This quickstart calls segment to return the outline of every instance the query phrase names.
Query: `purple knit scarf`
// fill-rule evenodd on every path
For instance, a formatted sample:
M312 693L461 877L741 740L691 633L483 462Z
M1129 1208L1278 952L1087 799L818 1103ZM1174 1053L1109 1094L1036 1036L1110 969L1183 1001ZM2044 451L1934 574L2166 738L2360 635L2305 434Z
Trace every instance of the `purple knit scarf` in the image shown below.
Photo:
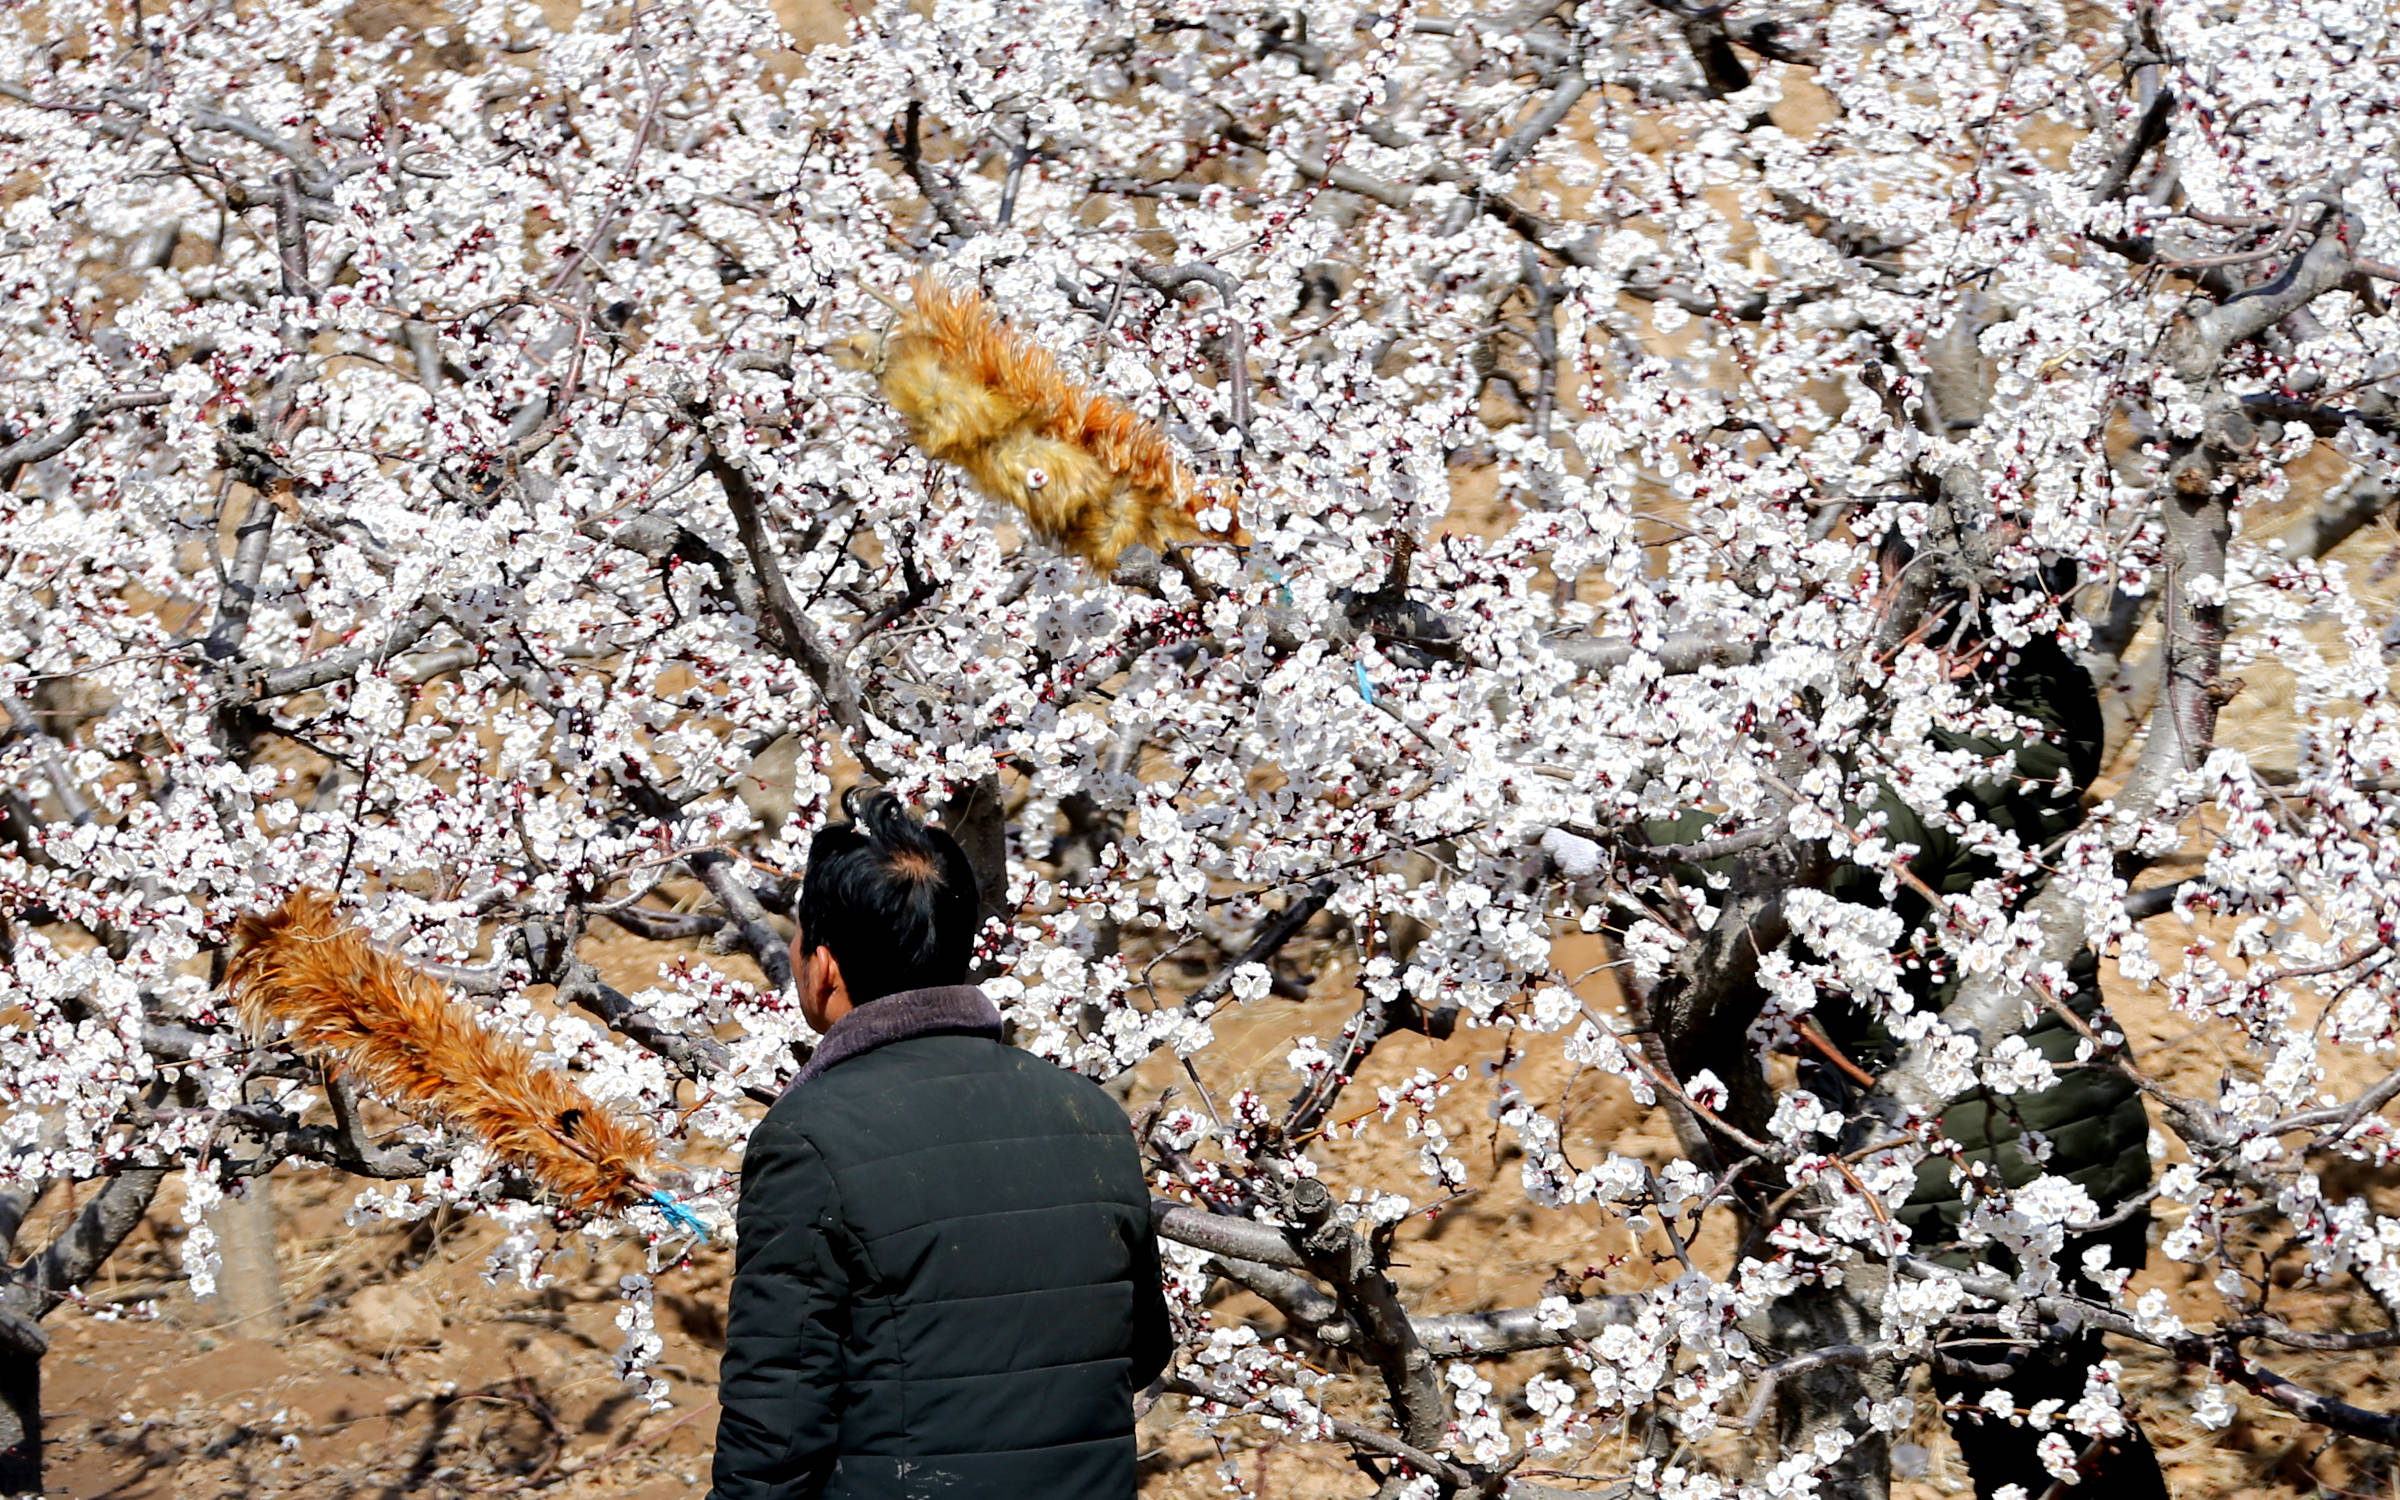
M997 1041L1002 1035L1002 1016L978 987L962 985L918 989L889 994L857 1007L834 1022L789 1087L799 1088L836 1064L882 1046L925 1035L962 1033L986 1036Z

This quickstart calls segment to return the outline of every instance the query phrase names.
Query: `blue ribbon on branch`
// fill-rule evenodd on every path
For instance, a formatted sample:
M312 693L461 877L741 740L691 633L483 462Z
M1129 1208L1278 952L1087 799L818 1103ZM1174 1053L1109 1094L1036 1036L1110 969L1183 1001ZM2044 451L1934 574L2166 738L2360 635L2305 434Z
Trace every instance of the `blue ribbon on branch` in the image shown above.
M682 1230L691 1233L704 1242L709 1239L709 1232L704 1222L681 1202L662 1191L653 1191L649 1201L661 1211L673 1225Z

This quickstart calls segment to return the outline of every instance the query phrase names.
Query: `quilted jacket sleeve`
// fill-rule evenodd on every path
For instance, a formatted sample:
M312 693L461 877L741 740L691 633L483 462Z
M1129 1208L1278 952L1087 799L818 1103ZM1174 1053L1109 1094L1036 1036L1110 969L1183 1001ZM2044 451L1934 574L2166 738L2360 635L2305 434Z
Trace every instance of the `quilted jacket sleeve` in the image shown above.
M838 1449L843 1341L850 1309L848 1275L833 1245L841 1223L836 1183L813 1143L772 1115L754 1132L745 1155L737 1222L738 1240L720 1379L721 1411L710 1500L807 1500L821 1494Z

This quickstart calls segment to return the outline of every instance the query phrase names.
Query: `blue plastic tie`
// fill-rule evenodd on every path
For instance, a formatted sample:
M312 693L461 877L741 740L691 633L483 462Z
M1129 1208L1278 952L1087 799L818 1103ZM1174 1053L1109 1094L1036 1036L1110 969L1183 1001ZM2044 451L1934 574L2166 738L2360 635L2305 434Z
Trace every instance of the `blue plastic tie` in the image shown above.
M1294 601L1291 591L1281 571L1272 565L1262 565L1262 574L1276 584L1279 604L1286 608L1293 607Z
M1354 661L1356 686L1362 699L1371 707L1376 703L1376 695L1370 681L1363 661Z
M709 1232L704 1222L694 1213L680 1202L662 1191L654 1191L649 1199L676 1227L692 1234L704 1242L709 1239Z

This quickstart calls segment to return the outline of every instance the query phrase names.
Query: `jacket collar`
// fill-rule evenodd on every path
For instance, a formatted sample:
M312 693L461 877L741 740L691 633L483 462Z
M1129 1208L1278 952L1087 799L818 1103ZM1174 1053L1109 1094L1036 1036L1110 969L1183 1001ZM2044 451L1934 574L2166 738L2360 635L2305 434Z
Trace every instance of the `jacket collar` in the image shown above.
M977 986L959 985L894 992L857 1007L834 1022L786 1090L798 1088L839 1063L883 1046L925 1035L966 1033L1001 1039L1003 1017Z

